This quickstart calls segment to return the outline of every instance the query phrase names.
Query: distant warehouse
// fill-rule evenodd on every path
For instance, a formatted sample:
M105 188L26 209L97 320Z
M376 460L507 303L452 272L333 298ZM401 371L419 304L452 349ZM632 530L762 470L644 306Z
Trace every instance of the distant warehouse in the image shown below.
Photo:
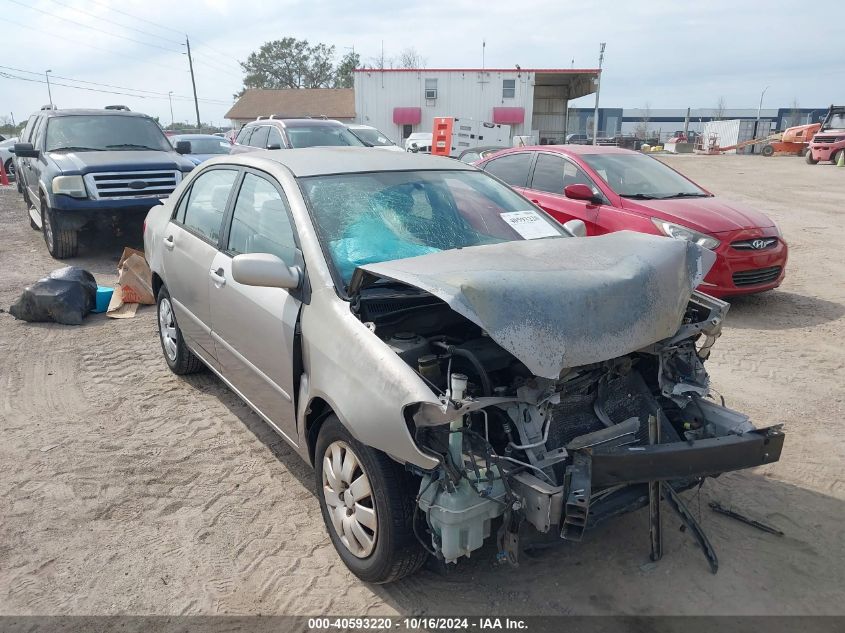
M513 135L534 135L546 142L562 142L568 132L566 115L569 101L594 93L599 69L517 69L358 69L354 72L355 108L358 122L376 127L395 139L405 139L415 132L432 132L434 117L453 116L509 125Z

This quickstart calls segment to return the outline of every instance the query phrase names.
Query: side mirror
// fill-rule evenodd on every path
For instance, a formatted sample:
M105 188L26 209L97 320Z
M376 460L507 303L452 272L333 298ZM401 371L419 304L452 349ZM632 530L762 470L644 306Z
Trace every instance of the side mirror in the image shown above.
M274 144L267 145L266 149L269 150L278 150L282 149L281 145L277 143L272 143Z
M591 188L585 184L578 183L569 185L564 188L564 195L568 198L578 200L582 200L590 202L596 202L597 197Z
M586 237L587 233L586 226L582 220L574 219L563 224L563 228L575 237Z
M232 261L232 275L235 281L241 284L252 286L292 289L299 287L301 279L301 273L299 269L289 267L277 256L265 253L235 255Z
M33 145L30 143L17 143L13 145L13 150L16 156L20 158L39 158L39 151L33 148Z
M191 143L190 141L177 141L175 148L176 152L183 155L190 154L192 150Z

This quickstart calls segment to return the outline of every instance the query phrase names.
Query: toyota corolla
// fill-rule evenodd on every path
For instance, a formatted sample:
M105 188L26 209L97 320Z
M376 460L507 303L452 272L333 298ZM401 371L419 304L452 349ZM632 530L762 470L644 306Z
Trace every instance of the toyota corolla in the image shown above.
M365 581L388 582L416 571L429 555L451 564L479 549L494 531L500 560L517 562L522 526L577 542L595 523L651 503L653 534L659 527L660 498L666 499L695 533L715 570L716 558L677 493L719 473L778 461L784 436L777 426L757 429L746 416L713 400L704 364L719 333L728 305L694 290L715 260L714 252L695 243L624 231L597 237L572 237L584 227L576 222L567 229L499 181L467 164L445 158L346 147L259 152L215 158L200 165L165 203L150 210L143 235L157 299L159 336L165 362L178 375L209 367L314 468L316 493L330 538L347 567Z

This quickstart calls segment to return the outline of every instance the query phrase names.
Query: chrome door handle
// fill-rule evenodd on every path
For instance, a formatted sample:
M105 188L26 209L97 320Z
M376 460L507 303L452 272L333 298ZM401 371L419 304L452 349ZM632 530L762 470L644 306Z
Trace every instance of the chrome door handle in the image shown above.
M216 284L221 286L226 284L226 277L222 274L222 269L211 269L209 272L210 277Z
M175 244L173 236L172 235L165 238L163 240L164 245L168 250L172 250L174 248Z

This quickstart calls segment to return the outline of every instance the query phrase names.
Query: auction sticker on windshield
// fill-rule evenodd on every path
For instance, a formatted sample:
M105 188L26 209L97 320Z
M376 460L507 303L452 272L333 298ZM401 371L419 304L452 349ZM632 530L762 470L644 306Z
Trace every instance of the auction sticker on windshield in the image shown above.
M506 222L523 238L529 240L547 237L560 236L560 232L536 212L532 210L525 210L523 211L517 211L501 213L500 216Z

